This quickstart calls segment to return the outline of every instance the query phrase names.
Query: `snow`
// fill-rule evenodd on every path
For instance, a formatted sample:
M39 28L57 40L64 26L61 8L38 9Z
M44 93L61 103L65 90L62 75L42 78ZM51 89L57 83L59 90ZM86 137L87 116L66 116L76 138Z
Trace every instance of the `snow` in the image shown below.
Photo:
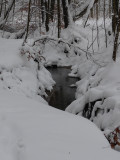
M98 48L95 41L95 43L93 47L95 52L92 56L92 46L87 54L84 50L89 38L89 42L91 42L91 34L90 29L83 30L83 28L79 31L80 24L77 26L69 26L69 28L61 32L62 38L72 44L71 46L60 43L61 44L56 43L46 42L45 46L39 46L39 42L32 50L28 43L23 49L30 52L32 56L35 50L36 56L39 56L38 52L40 48L41 54L46 60L40 63L35 63L34 58L29 58L29 54L21 54L21 48L22 40L5 39L0 38L0 86L0 160L37 160L41 159L46 160L50 159L55 160L67 159L71 160L75 159L94 160L111 160L120 158L119 153L112 150L103 133L99 129L103 129L105 134L108 134L120 125L120 77L119 75L120 61L119 57L116 63L111 62L112 48L111 44L112 38L110 36L109 44L109 48L105 49L103 38L103 30L100 36L100 42L101 46L100 50L100 54L97 54ZM65 110L71 113L60 111L49 106L48 106L46 101L42 97L47 97L46 90L52 91L54 83L51 74L45 69L44 65L47 66L51 65L64 66L68 66L72 65L72 70L69 76L74 77L79 77L82 79L76 83L77 87L76 100ZM85 106L85 104L95 102L94 108L93 108L90 119L93 123L81 117ZM81 115L79 116L73 115L69 113ZM69 51L65 55L65 50ZM79 46L81 50L78 49Z
M17 66L22 65L23 63L22 59L20 58L19 51L20 45L22 44L22 40L15 40L9 39L7 40L3 38L0 38L0 45L1 43L0 50L0 57L1 55L0 61L0 65L3 67L7 67L9 68L14 66L12 65ZM9 55L8 53L9 50Z
M93 6L95 1L94 0L90 0L89 2L88 0L88 4L89 4L87 8L87 11L83 17L83 22L84 20L83 26L85 27L86 22L90 13L90 11Z
M66 112L60 111L44 104L31 99L9 91L2 91L1 89L0 94L0 152L1 150L0 159L3 160L27 160L27 159L31 160L35 159L37 160L42 159L46 160L50 159L54 160L69 159L73 160L74 159L94 160L98 159L107 160L105 159L114 160L112 159L119 160L119 154L111 149L107 141L104 136L93 123L81 117L75 116L70 114Z
M19 93L23 95L27 96L42 102L47 103L41 96L46 96L47 98L46 90L51 91L53 86L55 83L52 78L51 74L46 70L42 64L40 65L40 69L39 71L37 65L32 59L28 60L28 59L24 54L23 57L20 53L21 46L22 42L22 40L5 39L1 38L0 39L0 45L1 43L0 50L0 89L11 90L15 92L15 93Z
M111 128L111 130L116 129L114 128L120 125L119 119L120 120L118 115L120 115L120 90L119 92L120 85L120 81L119 68L120 68L119 57L116 63L113 62L108 65L103 69L99 69L95 75L93 76L83 76L83 79L78 82L77 83L78 88L77 89L77 95L78 99L71 104L70 105L69 107L65 110L74 114L78 114L79 113L81 115L84 108L87 103L93 102L97 101L92 112L91 119L98 127L104 130L106 130L109 128ZM101 112L99 112L96 116L96 111L98 110L101 110ZM97 102L99 102L100 100L101 104Z
M67 111L74 114L83 115L83 112L86 106L86 105L90 104L95 103L91 108L92 109L91 111L90 120L95 123L98 127L99 128L104 131L105 134L107 134L111 132L117 127L120 125L120 77L119 73L120 63L120 53L119 55L120 48L118 48L117 59L116 63L112 61L112 57L113 45L111 45L113 41L113 39L112 35L108 37L108 48L105 47L104 36L104 30L99 29L102 27L103 23L103 19L101 18L98 22L99 30L100 30L99 34L99 38L100 48L98 48L96 41L93 45L93 47L94 53L85 55L86 54L81 54L80 61L80 62L73 66L71 74L76 75L82 79L76 83L77 87L76 98L76 100L70 104L66 110ZM94 40L97 34L95 30L94 31L93 36L91 30L92 28L96 28L94 20L88 20L89 27L88 25L84 30L82 27L82 21L78 21L77 24L86 35L86 39L88 39L90 45L92 42L92 35ZM106 22L107 31L111 30L110 27L111 23L109 19L107 19ZM92 47L88 50L92 52ZM83 47L84 46L85 48L85 45L82 40Z
M77 50L75 46L80 47L82 43L81 42L85 43L86 42L85 40L84 33L81 33L81 31L79 31L79 27L75 26L69 26L69 28L67 29L62 30L61 34L61 38L59 39L52 35L46 36L42 36L39 38L36 39L42 39L44 37L49 37L47 38L51 40L47 40L45 44L41 45L41 43L36 44L36 48L34 49L37 49L37 45L41 46L40 47L40 50L42 55L45 59L45 61L43 62L45 66L49 66L54 65L61 67L62 66L69 66L74 65L79 62L80 58L80 52L78 48ZM62 43L62 39L64 43L65 42L68 42L68 44ZM30 42L28 42L29 47L30 46ZM77 54L77 56L75 56L75 51ZM59 41L59 40L61 40L60 44ZM67 45L70 44L71 46ZM77 42L74 41L78 40L77 41Z

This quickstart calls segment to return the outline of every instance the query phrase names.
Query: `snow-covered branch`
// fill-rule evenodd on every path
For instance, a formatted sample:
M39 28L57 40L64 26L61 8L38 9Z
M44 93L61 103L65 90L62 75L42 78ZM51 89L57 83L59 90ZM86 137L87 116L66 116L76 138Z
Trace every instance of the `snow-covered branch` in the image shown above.
M75 10L75 14L73 11L73 19L76 20L84 16L85 14L87 18L88 13L89 15L90 9L94 6L92 5L98 2L98 0L86 0L83 4L82 6L81 4L81 6L76 9L78 10Z

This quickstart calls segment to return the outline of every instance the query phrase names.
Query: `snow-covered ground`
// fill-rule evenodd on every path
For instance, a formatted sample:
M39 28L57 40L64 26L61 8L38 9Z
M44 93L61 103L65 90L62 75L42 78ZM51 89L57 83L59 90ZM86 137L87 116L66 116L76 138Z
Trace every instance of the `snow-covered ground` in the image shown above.
M110 145L101 131L91 122L82 117L58 110L48 106L42 96L47 96L45 90L51 90L55 83L50 74L41 63L39 71L37 64L32 59L28 59L24 54L23 57L20 53L21 40L4 39L0 38L0 94L0 160L40 160L38 159L46 160L79 160L77 159L86 160L118 160L120 157L119 153L111 149ZM120 113L119 106L119 99L120 95L119 90L120 86L120 78L118 74L120 66L119 59L114 65L111 60L109 52L111 48L108 49L105 55L103 54L99 56L95 54L95 58L101 58L102 63L104 58L108 60L103 63L108 63L107 67L105 66L100 66L90 59L89 60L84 52L77 50L75 51L74 45L84 48L87 42L87 37L92 35L86 35L90 32L88 28L85 35L84 30L78 31L79 26L75 28L74 32L72 32L73 28L62 32L63 38L73 44L72 47L61 44L59 45L47 43L42 56L47 60L43 63L46 65L50 65L54 64L59 66L68 65L74 65L72 68L72 72L70 76L81 77L81 81L77 83L78 88L76 96L77 100L70 105L67 110L72 113L76 113L81 114L83 108L87 102L91 102L97 100L102 99L102 103L100 102L96 103L95 109L93 111L91 120L95 122L99 128L101 128L109 132L108 129L112 130L119 125L119 117ZM100 51L105 51L104 45ZM97 116L94 114L98 108ZM64 53L67 49L68 53L64 54ZM109 55L109 59L105 58Z
M110 146L104 136L98 128L93 124L89 121L81 117L75 116L63 111L58 110L39 102L32 100L31 99L9 91L0 91L0 160L37 160L41 159L46 160L59 160L63 159L67 160L76 160L80 159L85 160L119 160L120 156L119 153L111 149Z
M50 73L45 69L43 65L40 66L40 70L37 69L37 64L31 59L28 61L27 57L23 55L23 57L20 53L20 49L22 44L22 40L7 39L1 38L0 39L0 84L0 89L11 90L17 93L21 93L23 95L30 97L39 101L44 101L44 103L48 103L40 96L47 96L45 90L49 90L50 91L55 83L52 78Z

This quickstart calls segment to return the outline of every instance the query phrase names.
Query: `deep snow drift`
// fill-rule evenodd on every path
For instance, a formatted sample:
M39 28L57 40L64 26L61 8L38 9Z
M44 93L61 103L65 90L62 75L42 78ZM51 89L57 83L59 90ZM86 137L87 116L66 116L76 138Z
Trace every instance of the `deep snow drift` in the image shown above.
M114 160L119 160L120 156L118 152L112 150L109 145L103 134L99 131L97 127L89 121L81 117L75 116L70 114L53 108L45 105L41 103L30 99L15 93L8 91L0 91L0 152L0 160L38 160L42 159L46 160L50 159L51 160L59 160L63 159L76 160L80 159L89 160Z

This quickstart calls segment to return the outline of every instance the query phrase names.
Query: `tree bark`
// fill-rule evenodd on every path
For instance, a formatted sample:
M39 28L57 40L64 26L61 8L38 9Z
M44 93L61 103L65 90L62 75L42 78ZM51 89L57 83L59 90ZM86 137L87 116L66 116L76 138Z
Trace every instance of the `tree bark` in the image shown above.
M112 30L115 35L115 33L117 22L117 18L118 12L119 0L112 0Z
M29 0L28 15L27 26L26 33L23 44L24 46L24 42L25 44L28 36L29 29L30 17L30 12L31 4L31 0Z
M119 33L120 29L120 6L119 9L118 13L117 18L116 22L117 20L116 24L115 35L114 45L112 58L114 62L115 60L116 62L116 58L118 46Z
M55 2L55 0L51 0L51 9L50 10L51 16L50 16L53 23L54 12Z
M45 11L44 13L45 8L44 4L44 0L41 0L41 11L42 19L42 23L44 23L45 19Z
M45 22L46 32L50 31L49 30L49 9L48 2L45 0L45 4L46 14L46 20Z
M58 12L58 38L60 38L60 34L61 26L60 13L60 0L57 0L57 4Z
M69 17L68 12L68 8L66 0L62 0L63 11L63 15L65 28L67 28L69 24Z

